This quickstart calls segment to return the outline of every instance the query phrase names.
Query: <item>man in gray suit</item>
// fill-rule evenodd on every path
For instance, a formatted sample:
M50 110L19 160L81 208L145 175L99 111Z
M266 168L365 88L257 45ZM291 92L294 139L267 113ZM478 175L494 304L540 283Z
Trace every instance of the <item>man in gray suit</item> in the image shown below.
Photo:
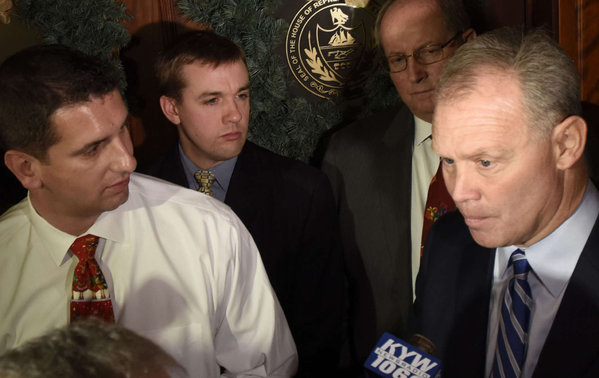
M413 300L413 282L419 266L423 220L428 187L439 166L439 158L432 150L430 140L435 88L445 63L458 47L477 35L470 27L468 16L461 1L421 0L395 0L385 4L380 11L376 25L376 36L383 53L390 76L404 104L400 107L351 124L333 135L324 158L323 169L330 177L337 199L346 254L361 256L374 294L376 318L376 327L370 340L355 340L356 359L363 361L363 351L373 347L374 339L386 331L404 337L408 314ZM367 321L356 321L363 327L373 325Z

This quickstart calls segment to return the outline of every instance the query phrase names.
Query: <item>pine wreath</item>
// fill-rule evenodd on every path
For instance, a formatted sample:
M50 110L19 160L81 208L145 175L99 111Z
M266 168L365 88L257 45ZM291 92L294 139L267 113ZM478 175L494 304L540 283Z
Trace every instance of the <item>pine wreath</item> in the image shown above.
M16 13L25 24L36 29L42 37L45 43L60 43L109 61L119 67L123 71L117 52L129 42L130 36L122 21L132 18L126 13L125 5L114 0L13 0ZM125 87L124 72L121 89Z

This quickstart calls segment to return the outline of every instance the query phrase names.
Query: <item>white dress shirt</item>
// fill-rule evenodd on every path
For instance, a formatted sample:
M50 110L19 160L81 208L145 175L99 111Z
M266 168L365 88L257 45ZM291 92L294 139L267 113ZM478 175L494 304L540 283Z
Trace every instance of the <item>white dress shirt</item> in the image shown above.
M224 204L200 193L135 173L131 175L129 200L115 210L103 213L85 234L90 233L101 237L96 256L109 286L117 324L124 326L154 341L172 355L192 377L219 377L221 365L229 377L291 377L297 366L296 349L284 315L271 287L253 240L236 215ZM55 228L38 215L27 197L0 217L0 353L68 323L73 271L77 262L67 251L75 237Z
M599 192L589 180L582 202L571 216L550 234L538 242L526 248L519 247L524 251L531 268L528 278L533 300L533 305L531 312L526 359L522 371L521 378L528 378L532 376L542 349L562 300L565 290L599 213ZM514 246L497 248L494 267L493 287L491 295L487 344L486 376L489 377L492 369L497 339L498 322L505 291L512 275L512 268L506 269L511 255L518 247Z
M415 128L414 143L412 159L412 169L411 210L411 250L412 272L412 286L414 295L415 282L420 263L422 234L425 208L430 182L437 172L439 165L439 158L432 148L431 140L432 124L415 117Z

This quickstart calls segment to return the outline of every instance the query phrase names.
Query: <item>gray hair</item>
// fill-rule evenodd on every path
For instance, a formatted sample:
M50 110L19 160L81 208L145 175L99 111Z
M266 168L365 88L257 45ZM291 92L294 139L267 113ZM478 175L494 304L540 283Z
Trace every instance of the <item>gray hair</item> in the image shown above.
M434 0L441 11L445 25L448 31L456 33L459 32L464 31L470 27L470 19L462 0ZM378 12L375 24L375 36L376 42L379 47L380 51L383 51L380 41L380 29L383 17L393 3L405 3L411 0L388 0L383 5Z
M536 29L526 34L520 27L506 27L483 34L459 48L445 66L437 88L437 103L453 100L458 97L472 93L480 76L491 71L500 72L517 77L522 93L522 105L529 123L538 136L547 137L555 125L570 115L581 115L579 80L578 75L571 59L543 29Z
M182 374L184 370L172 357L151 341L125 328L96 319L75 322L69 326L56 329L0 356L0 376L10 378L73 378L77 377L98 378L117 378L142 377L147 374L156 377L159 372L166 376L170 372Z

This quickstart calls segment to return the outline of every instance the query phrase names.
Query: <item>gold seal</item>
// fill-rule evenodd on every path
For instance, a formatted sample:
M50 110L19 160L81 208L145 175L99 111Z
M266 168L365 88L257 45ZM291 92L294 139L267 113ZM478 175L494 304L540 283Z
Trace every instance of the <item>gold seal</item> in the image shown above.
M365 8L367 7L370 1L371 0L346 0L345 3L350 6L354 7Z
M359 97L365 80L372 70L375 51L373 33L374 16L367 9L353 5L341 0L314 0L303 4L291 20L286 39L286 56L290 71L301 86L310 93L321 98L330 99L343 95L348 98ZM352 0L352 4L367 4L369 0Z

